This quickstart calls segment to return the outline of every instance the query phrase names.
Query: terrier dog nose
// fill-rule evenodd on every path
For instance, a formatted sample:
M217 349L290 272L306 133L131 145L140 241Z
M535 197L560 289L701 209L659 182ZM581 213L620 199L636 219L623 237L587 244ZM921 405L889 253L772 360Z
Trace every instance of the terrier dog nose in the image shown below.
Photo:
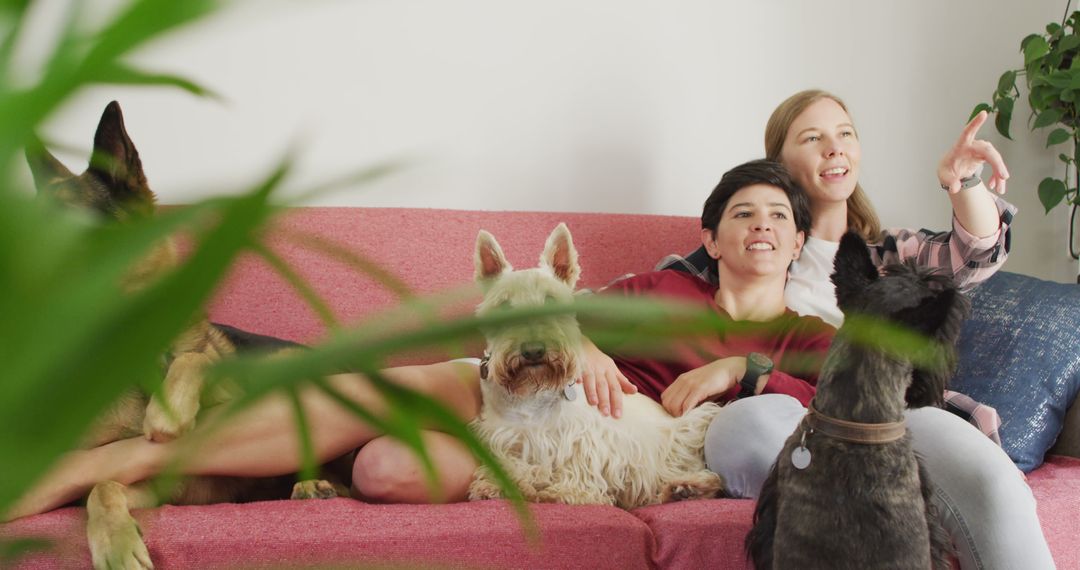
M530 342L521 343L520 349L522 356L526 361L535 363L539 361L544 357L546 350L544 343L537 341Z

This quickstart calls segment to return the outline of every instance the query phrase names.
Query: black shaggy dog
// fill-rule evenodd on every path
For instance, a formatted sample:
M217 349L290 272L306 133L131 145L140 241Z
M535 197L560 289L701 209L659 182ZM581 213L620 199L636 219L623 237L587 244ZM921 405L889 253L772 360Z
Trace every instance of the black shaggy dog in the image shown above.
M842 238L832 274L838 302L847 319L834 340L820 376L817 393L801 425L788 439L762 489L746 546L756 568L813 569L920 568L947 567L951 546L930 503L928 478L912 447L904 422L904 408L941 404L946 383L956 367L955 344L969 304L949 279L908 264L889 265L880 273L872 263L865 242L851 232ZM897 335L867 334L867 327L893 327L931 339L915 351L898 349Z

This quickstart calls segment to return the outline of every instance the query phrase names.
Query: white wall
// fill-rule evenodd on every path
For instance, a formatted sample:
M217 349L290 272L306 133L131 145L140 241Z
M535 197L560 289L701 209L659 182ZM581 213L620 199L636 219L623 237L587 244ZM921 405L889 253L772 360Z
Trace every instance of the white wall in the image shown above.
M120 99L152 184L164 203L182 203L252 181L289 148L299 148L301 165L293 184L299 188L381 159L409 156L414 166L379 185L324 196L312 204L650 213L694 215L722 172L739 162L762 155L762 129L773 107L791 93L809 87L827 88L845 98L863 137L863 181L886 225L943 228L949 221L948 201L937 188L935 166L976 103L987 100L1003 70L1020 66L1019 40L1062 16L1064 2L1046 0L770 1L476 0L262 1L237 4L208 21L151 46L137 60L144 65L184 74L218 91L226 101L201 100L166 89L94 89L83 94L48 124L49 138L87 151L96 119L107 100ZM1043 151L1044 132L1031 136L1023 125L1027 110L1018 108L1012 143L986 127L981 133L1004 153L1011 171L1009 199L1020 206L1008 270L1072 283L1078 266L1065 255L1066 211L1061 207L1046 218L1034 192L1042 177L1057 173L1056 153ZM70 155L73 166L86 157Z

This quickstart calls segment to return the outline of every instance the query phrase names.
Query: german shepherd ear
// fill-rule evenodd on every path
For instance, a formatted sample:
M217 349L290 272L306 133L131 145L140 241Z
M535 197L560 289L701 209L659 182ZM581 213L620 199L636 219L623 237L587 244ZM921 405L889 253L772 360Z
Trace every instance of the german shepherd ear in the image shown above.
M115 101L111 101L106 107L99 122L94 139L94 147L88 171L100 179L119 204L127 210L137 212L141 211L146 212L152 211L155 197L148 185L138 152L126 131L120 105Z
M831 276L831 280L835 286L838 305L841 310L846 311L857 296L859 292L879 278L878 270L873 263L866 244L856 232L848 232L841 239L839 248L834 261L834 271Z
M25 148L25 155L33 176L36 189L41 192L54 181L70 179L75 175L48 151L40 140L35 136L28 141Z

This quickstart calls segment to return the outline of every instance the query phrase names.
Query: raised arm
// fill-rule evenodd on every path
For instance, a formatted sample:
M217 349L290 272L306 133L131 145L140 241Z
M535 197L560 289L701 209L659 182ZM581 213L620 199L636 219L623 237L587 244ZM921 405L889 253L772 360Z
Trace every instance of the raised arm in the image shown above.
M965 127L956 143L946 152L938 166L938 177L942 188L948 191L956 219L964 229L977 238L985 238L995 235L1000 229L999 211L990 190L995 190L999 195L1006 192L1006 182L1009 176L1007 168L1000 154L991 143L976 138L978 131L987 119L987 111L981 111ZM990 177L984 182L980 181L972 185L963 183L976 175L984 163L991 167Z

